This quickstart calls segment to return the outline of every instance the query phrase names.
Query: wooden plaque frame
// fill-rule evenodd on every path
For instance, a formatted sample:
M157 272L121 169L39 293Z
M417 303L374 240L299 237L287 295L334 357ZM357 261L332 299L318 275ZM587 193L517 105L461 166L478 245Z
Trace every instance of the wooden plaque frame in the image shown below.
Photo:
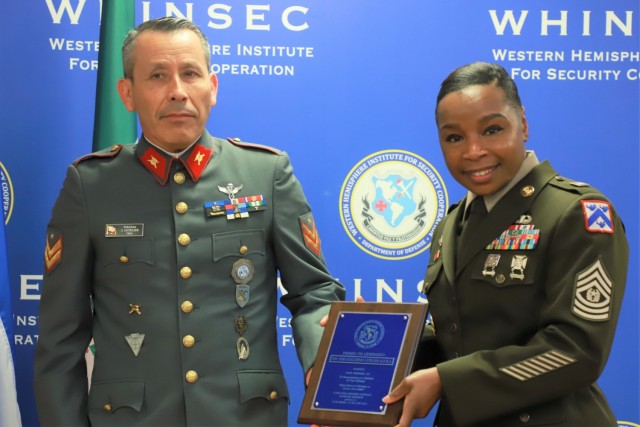
M398 422L402 408L403 399L388 406L382 414L365 413L357 411L329 409L331 410L313 408L315 398L327 361L329 350L335 334L338 319L341 313L365 313L377 314L386 313L410 315L405 336L400 349L391 384L389 384L388 391L396 387L410 372L422 333L428 309L428 304L411 303L334 302L331 307L328 320L322 338L308 387L306 391L297 422L303 424L313 424L334 426L361 427L367 426L378 427L394 426Z

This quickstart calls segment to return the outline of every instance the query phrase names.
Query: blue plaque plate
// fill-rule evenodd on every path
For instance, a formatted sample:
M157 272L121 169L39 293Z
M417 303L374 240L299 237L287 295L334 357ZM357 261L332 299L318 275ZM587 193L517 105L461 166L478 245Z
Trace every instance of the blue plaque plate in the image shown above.
M394 425L399 418L401 401L388 406L381 401L409 372L425 320L427 308L424 304L364 303L335 302L332 306L310 383L303 403L298 422L332 425L359 426Z
M400 350L405 339L411 314L391 314L340 312L329 349L328 354L314 400L314 410L348 410L353 412L374 413L384 413L387 406L380 401L390 390L398 360Z

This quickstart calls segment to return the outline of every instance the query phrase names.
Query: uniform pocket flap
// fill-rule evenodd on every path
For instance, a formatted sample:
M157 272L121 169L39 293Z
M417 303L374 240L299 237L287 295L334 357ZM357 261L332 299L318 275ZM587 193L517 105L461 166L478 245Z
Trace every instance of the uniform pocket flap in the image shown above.
M213 255L213 261L216 262L221 259L230 256L235 256L255 254L264 255L265 247L264 230L251 230L227 232L212 235Z
M237 374L239 386L240 404L245 403L252 399L258 398L262 398L266 400L273 401L282 398L289 400L289 394L284 375L282 371L274 371L252 370L250 371L239 371Z
M144 398L144 381L140 380L128 380L126 381L93 381L91 385L88 401L89 411L94 410L103 410L107 412L114 412L120 408L127 407L131 408L139 412L141 410Z
M537 265L537 259L534 254L527 254L519 252L507 251L485 253L487 254L483 257L478 257L476 264L473 268L472 278L478 280L490 283L497 287L507 287L521 285L532 285L535 281L535 273Z
M99 247L97 251L98 257L97 261L99 265L106 267L112 265L120 265L124 266L139 263L144 263L150 265L154 265L154 247L153 240L140 240L133 238L124 238L120 239L116 239L105 242Z

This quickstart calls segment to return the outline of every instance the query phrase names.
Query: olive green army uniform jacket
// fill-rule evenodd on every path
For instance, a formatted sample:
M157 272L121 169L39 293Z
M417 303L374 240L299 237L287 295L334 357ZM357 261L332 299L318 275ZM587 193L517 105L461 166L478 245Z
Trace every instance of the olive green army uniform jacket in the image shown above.
M40 335L35 356L35 397L42 426L281 426L286 425L289 396L279 357L276 325L278 272L285 291L280 300L290 310L297 353L304 373L312 366L323 329L318 325L332 301L344 299L344 288L327 272L311 210L284 152L231 140L216 139L206 133L177 160L154 147L142 136L136 144L119 146L82 158L70 166L48 226L43 287L40 305ZM92 337L95 344L95 361L89 394L84 354Z
M609 201L593 187L560 177L546 161L539 164L503 196L477 227L471 241L467 240L471 250L456 263L457 233L466 200L453 207L435 231L425 281L425 287L435 328L436 341L444 359L436 365L444 387L437 422L438 427L459 426L545 426L600 427L616 425L615 418L596 382L608 358L621 305L627 275L628 247L622 222Z

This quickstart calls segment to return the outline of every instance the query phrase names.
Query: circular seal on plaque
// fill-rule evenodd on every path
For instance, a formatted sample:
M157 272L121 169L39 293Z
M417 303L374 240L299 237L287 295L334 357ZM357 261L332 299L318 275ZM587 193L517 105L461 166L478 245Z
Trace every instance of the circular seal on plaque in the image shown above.
M238 284L245 284L249 282L253 278L255 269L252 262L247 259L240 259L233 263L231 274L234 280Z
M448 195L442 178L437 170L425 159L413 153L402 150L386 150L374 153L359 161L351 170L344 181L340 194L339 206L342 223L351 240L362 250L376 257L392 260L406 259L418 255L429 248L435 227L445 215L448 204Z
M374 320L368 320L358 326L354 335L355 344L359 347L365 349L369 349L378 345L383 339L385 332L384 326L380 321Z

